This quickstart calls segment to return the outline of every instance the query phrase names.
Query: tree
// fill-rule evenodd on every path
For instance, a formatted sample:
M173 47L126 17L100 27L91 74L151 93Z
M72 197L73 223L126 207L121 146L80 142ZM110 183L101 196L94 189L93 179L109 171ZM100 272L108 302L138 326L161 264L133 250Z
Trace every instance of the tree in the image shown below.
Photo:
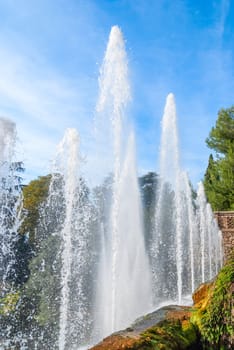
M218 119L217 119L215 127L212 127L211 131L208 138L206 140L207 146L215 151L218 159L221 157L228 155L231 150L234 151L234 106L230 107L232 108L226 109L221 109L218 114Z
M12 288L18 277L14 268L18 251L16 250L18 238L17 232L19 223L18 220L18 214L22 196L21 186L22 178L18 174L24 171L23 164L22 162L14 162L4 161L0 163L0 234L0 287L1 293L5 293Z
M20 228L20 234L29 234L30 242L34 243L35 235L35 231L37 227L40 214L40 207L45 200L47 199L49 188L51 178L51 174L46 176L41 176L37 179L32 181L26 186L23 189L23 221Z
M215 151L215 158L210 154L208 166L204 178L204 185L207 197L211 205L213 210L234 210L234 105L230 109L223 109L219 112L215 127L212 128L208 138L206 140L207 146Z

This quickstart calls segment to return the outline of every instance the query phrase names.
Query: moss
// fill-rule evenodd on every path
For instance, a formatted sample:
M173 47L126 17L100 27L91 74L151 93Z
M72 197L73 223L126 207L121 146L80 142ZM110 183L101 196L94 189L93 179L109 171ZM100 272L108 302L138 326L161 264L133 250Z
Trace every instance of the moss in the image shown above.
M194 344L196 343L198 339L197 332L197 327L189 321L188 322L187 320L182 322L182 328L184 336L189 342L189 344Z
M142 333L142 337L148 340L152 346L152 349L156 350L158 349L177 350L175 349L181 350L190 349L197 341L197 333L196 328L193 324L186 320L182 322L178 320L179 321L164 321L160 323L156 326L149 329L146 332Z
M199 300L196 300L196 302L194 306L191 310L191 315L190 320L193 324L197 325L198 329L200 330L202 326L201 321L209 303L213 293L214 287L214 282L210 283L206 283L202 284L202 288L203 290L201 294L200 292L200 296ZM198 288L201 289L201 287Z
M112 349L119 350L121 349L130 350L192 350L192 349L196 350L200 349L198 343L196 326L190 323L189 320L182 320L177 319L173 320L165 320L158 323L154 326L146 329L140 333L135 333L129 336L129 333L124 332L121 334L113 334L112 336L108 337L92 349L95 350L108 350Z
M0 299L0 315L8 316L11 313L15 311L17 304L19 300L20 296L19 292L14 292L6 295L5 297L1 298Z
M209 291L204 301L195 309L190 321L197 325L199 328L204 345L205 348L210 349L229 349L234 337L232 314L232 308L234 276L234 260L232 257L221 270Z
M195 305L191 310L191 315L190 319L183 318L163 321L143 332L140 336L148 342L138 347L137 346L131 349L175 350L200 349L202 345L202 349L223 350L230 349L234 335L232 323L232 305L234 286L234 259L231 259L223 268L220 272L216 280L199 288ZM199 344L201 336L203 345Z

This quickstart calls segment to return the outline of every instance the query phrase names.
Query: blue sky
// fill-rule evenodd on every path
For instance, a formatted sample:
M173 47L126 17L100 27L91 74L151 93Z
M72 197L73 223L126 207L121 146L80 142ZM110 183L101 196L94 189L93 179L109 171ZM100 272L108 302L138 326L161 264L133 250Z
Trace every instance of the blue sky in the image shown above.
M234 68L234 2L230 0L208 1L181 0L24 0L0 0L0 115L11 119L16 122L19 141L19 157L23 157L26 169L25 181L47 173L57 145L61 139L67 126L78 128L81 138L81 151L88 161L92 147L91 129L98 92L98 75L111 27L116 24L120 26L124 34L129 62L131 84L133 97L130 112L136 132L139 172L143 173L152 170L158 170L158 153L160 141L160 123L167 94L173 92L176 98L181 152L181 166L189 172L191 180L195 184L202 178L206 168L210 150L206 147L205 140L216 120L218 110L222 107L230 107L234 102L233 96L234 86L233 72Z

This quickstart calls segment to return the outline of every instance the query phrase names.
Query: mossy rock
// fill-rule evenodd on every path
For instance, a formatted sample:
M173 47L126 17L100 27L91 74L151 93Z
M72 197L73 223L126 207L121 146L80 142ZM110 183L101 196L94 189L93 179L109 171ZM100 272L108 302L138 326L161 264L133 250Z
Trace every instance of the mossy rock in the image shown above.
M193 346L198 343L197 330L196 326L191 323L187 320L180 322L182 321L176 320L178 321L164 321L153 327L144 332L141 336L149 341L152 346L151 348L155 350L161 349L174 350L181 350L192 349Z
M91 349L94 350L122 350L126 349L130 350L186 350L199 349L199 343L197 327L188 320L174 319L176 320L165 320L160 322L153 326L142 331L138 332L132 328L128 328L124 331L118 332L108 337ZM150 314L149 318L153 316Z
M175 306L169 306L156 311L141 318L125 331L119 332L107 338L102 342L93 348L93 350L122 350L126 349L139 350L196 350L200 349L225 350L232 349L234 344L233 319L233 312L232 307L234 288L234 259L230 259L228 263L223 267L215 280L201 286L195 293L194 297L195 305L191 308L186 308Z
M220 350L224 350L233 348L234 342L233 317L233 305L234 283L234 260L232 257L220 271L216 279L204 295L200 302L196 304L192 313L191 322L197 325L201 334L202 340L204 345L204 349Z

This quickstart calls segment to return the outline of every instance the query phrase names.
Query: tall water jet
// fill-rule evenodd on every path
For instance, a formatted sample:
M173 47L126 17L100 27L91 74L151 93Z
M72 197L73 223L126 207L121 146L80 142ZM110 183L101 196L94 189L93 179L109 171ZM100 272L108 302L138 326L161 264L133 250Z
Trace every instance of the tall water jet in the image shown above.
M18 176L16 175L18 163L14 161L16 137L16 128L15 123L5 118L0 118L0 205L0 276L1 294L4 294L10 287L10 281L14 281L14 271L12 270L15 262L14 249L14 245L17 239L16 233L18 224L19 224L17 209L19 205L20 197L20 184Z
M177 129L176 116L176 108L173 94L169 94L166 103L162 123L162 131L160 151L160 183L157 196L155 223L155 235L152 244L153 267L154 281L154 289L163 288L165 298L175 299L176 295L181 303L182 287L182 230L181 185L181 172L179 162L179 153ZM167 274L169 281L166 281ZM176 291L174 286L178 286ZM173 286L171 290L169 285ZM155 301L157 303L157 296ZM171 267L168 267L169 263Z
M52 229L55 233L61 242L61 263L60 280L61 290L59 320L59 331L58 346L59 350L76 348L85 343L90 330L89 309L89 305L90 301L87 297L89 293L87 285L90 281L90 277L88 272L92 259L87 262L87 257L91 255L89 249L90 233L88 228L90 219L90 209L85 197L85 186L81 177L81 162L79 148L79 135L75 129L67 129L63 139L59 145L53 168L48 201L49 210L47 222L52 215L52 220L59 214L60 218L57 222L53 221Z
M101 284L102 288L99 292L99 298L98 302L101 306L98 322L102 329L103 335L106 335L115 330L120 329L128 325L139 316L143 314L152 307L152 294L151 277L148 258L146 254L143 233L142 212L140 196L136 171L134 136L132 133L129 138L126 156L123 165L120 176L118 191L118 202L119 206L116 215L116 219L118 224L116 233L118 238L115 254L116 269L115 286L112 282L112 277L113 269L108 268L113 258L113 251L110 249L112 245L112 236L106 238L104 242L103 261L101 275L102 275ZM113 309L112 294L109 289L114 287L115 289L115 304ZM114 320L114 324L110 329L110 322ZM112 229L111 223L110 221L110 229Z
M99 337L106 335L129 324L139 313L139 299L136 303L134 296L138 289L141 296L141 311L148 309L150 297L150 281L148 277L149 269L144 244L141 219L141 211L139 201L139 193L133 151L133 139L129 145L128 152L124 164L122 163L123 143L122 131L125 108L130 98L130 89L128 79L127 59L123 37L120 29L115 25L111 31L100 75L100 94L96 112L106 116L107 120L111 120L111 129L113 141L112 145L114 162L113 172L112 203L107 226L107 231L103 240L102 253L100 260L99 280L102 281L98 292L97 305L99 309L96 323L99 325ZM142 269L139 264L145 268L144 291L139 287L142 283Z
M189 292L191 292L188 294L192 294L199 282L199 280L198 276L199 270L195 260L198 255L197 252L198 247L196 245L198 242L198 231L196 215L196 209L193 201L192 190L187 173L183 172L182 175L182 180L185 186L185 201L187 208L187 216L188 224L189 238L188 236L189 242L189 249L187 253L188 257L188 261L186 263L190 264L191 280L191 287ZM190 276L187 277L190 279Z
M61 292L60 315L59 349L62 350L65 348L66 336L68 321L69 286L69 281L71 277L72 251L71 237L72 233L72 226L71 228L75 198L74 196L77 189L79 172L79 157L78 148L79 140L78 135L75 130L69 129L66 134L59 147L58 154L58 158L62 158L62 166L61 171L64 177L64 190L66 210L64 226L61 233L63 244L62 254L61 285L62 287Z
M96 109L99 117L103 117L107 125L108 123L109 130L108 130L111 135L111 144L106 146L109 147L113 150L113 154L114 168L111 169L114 175L114 183L117 185L119 177L120 171L122 151L122 142L123 122L126 107L131 98L130 87L128 76L128 68L127 57L125 49L125 45L122 33L118 26L113 26L111 30L106 51L100 71L99 84L100 93ZM107 135L103 136L106 138Z
M111 244L109 248L111 251L111 259L109 262L111 269L110 277L111 281L110 313L111 317L109 321L110 326L109 331L113 331L115 327L116 289L116 256L118 241L118 227L117 218L119 207L118 192L122 147L122 120L124 113L124 109L128 102L130 97L130 88L128 78L127 58L126 54L124 41L122 33L118 26L113 26L111 30L108 43L100 73L99 83L100 89L99 99L97 105L97 111L101 114L105 114L107 121L111 120L111 132L113 136L113 144L111 145L113 149L114 166L113 173L113 199L111 215Z
M21 183L21 178L18 172L22 170L22 163L15 160L16 140L16 127L15 123L8 119L4 118L0 118L0 292L1 306L4 306L4 300L7 300L8 295L16 295L20 281L27 278L25 272L19 264L20 260L17 248L22 245L23 240L17 233L21 220L19 215L22 202ZM15 325L17 324L17 320L14 314L7 318L5 318L4 311L0 313L1 331L0 341L1 343L0 347L8 348L14 336Z
M181 170L179 160L179 153L175 103L173 95L169 94L167 98L166 104L162 121L162 133L160 153L160 182L157 193L154 236L152 242L151 261L153 273L154 287L155 292L154 303L157 304L163 301L170 300L181 303L183 298L192 293L199 283L211 278L215 275L215 266L214 262L218 255L220 248L219 233L210 207L206 200L203 187L199 184L197 201L194 201L191 186L187 175ZM216 266L220 266L221 262L220 257L216 262Z
M142 211L136 167L135 152L135 144L134 135L132 132L129 137L126 155L120 177L119 190L118 196L119 200L118 223L118 230L117 265L116 305L117 311L115 317L115 324L118 329L128 324L148 310L152 307L152 296L151 277L148 260L145 249L145 244L143 234Z
M205 281L210 279L216 274L222 263L222 251L220 239L220 234L218 226L216 221L214 218L210 205L207 201L204 189L203 183L201 181L198 185L197 197L196 202L198 209L198 221L200 236L200 250L201 272L201 282L205 282Z

